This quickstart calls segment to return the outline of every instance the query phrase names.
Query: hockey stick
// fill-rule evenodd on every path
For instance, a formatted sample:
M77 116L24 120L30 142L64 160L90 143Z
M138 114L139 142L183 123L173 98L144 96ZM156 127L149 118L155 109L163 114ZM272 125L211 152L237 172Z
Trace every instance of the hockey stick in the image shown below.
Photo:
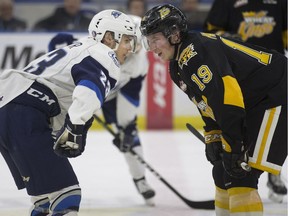
M214 204L214 200L202 201L193 201L189 200L184 197L173 187L155 170L139 155L132 149L130 149L130 153L140 162L149 170L161 181L179 197L182 201L186 203L189 207L197 209L215 209ZM95 120L100 124L111 134L115 137L116 135L116 133L104 122L96 115L94 115Z
M198 130L195 129L191 124L187 123L186 122L186 126L188 130L192 133L200 140L205 144L205 139ZM251 170L251 168L246 162L242 161L239 160L238 163L242 168L244 170L248 172L252 171Z
M205 144L205 139L204 138L199 131L194 128L191 124L187 123L186 122L186 126L189 131L193 134L201 141Z

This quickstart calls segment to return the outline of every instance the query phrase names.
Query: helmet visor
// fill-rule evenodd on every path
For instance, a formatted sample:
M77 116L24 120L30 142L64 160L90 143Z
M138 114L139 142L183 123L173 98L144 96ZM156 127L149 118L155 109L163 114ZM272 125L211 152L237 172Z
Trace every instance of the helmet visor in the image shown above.
M135 35L125 35L125 33L122 37L122 41L127 48L127 50L128 48L130 52L135 53L137 46L137 36Z
M121 49L125 49L129 51L130 52L134 53L136 52L137 44L137 36L135 35L131 35L123 34L120 38L120 40L114 39L116 43L116 47L114 47L114 50L117 50L120 45Z
M168 39L164 36L162 32L160 32L146 36L143 37L142 44L146 51L152 51L159 47L161 47L166 44Z

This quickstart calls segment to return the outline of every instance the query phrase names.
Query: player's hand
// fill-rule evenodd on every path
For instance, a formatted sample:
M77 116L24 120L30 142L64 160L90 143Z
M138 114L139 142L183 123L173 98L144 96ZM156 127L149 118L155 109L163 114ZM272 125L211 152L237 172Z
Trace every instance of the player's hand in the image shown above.
M56 135L56 140L53 148L55 153L60 156L72 158L81 155L85 148L87 132L91 125L93 121L93 119L88 120L85 125L73 125L70 120L68 115L67 115L64 126L61 129Z
M207 159L213 166L216 161L222 160L223 151L222 148L222 142L211 142L213 143L206 144L205 153Z
M120 128L119 131L119 132L113 140L113 144L122 152L129 152L132 147L134 143L135 136L137 135L136 125L134 121L130 124L124 129Z
M229 152L223 151L223 160L222 160L224 168L228 175L235 178L243 178L251 171L251 167L248 164L249 157L248 152L247 150L244 150L244 146L242 146L241 151L242 152L237 153L233 152Z
M223 151L222 146L221 135L221 131L217 130L213 130L215 131L206 132L204 133L205 143L206 143L205 148L205 154L208 161L209 161L213 166L216 161L222 160Z

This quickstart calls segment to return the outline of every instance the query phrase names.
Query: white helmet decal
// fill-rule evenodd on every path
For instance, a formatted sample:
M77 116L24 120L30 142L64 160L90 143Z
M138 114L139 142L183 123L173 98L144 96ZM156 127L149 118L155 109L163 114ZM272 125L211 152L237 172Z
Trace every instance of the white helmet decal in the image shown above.
M118 18L121 14L121 12L117 11L112 11L111 14L113 16L116 18Z

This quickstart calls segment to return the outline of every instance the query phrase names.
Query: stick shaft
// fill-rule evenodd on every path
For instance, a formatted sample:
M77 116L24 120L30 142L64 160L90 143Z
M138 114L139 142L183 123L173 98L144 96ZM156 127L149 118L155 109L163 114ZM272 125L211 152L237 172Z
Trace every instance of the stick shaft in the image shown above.
M193 201L189 200L184 197L170 184L154 169L138 154L132 149L130 149L130 153L140 162L152 173L162 182L178 196L182 201L186 203L189 207L197 209L214 209L214 200L202 201ZM94 115L95 120L105 128L111 134L115 137L116 135L116 133L104 122L96 115Z

